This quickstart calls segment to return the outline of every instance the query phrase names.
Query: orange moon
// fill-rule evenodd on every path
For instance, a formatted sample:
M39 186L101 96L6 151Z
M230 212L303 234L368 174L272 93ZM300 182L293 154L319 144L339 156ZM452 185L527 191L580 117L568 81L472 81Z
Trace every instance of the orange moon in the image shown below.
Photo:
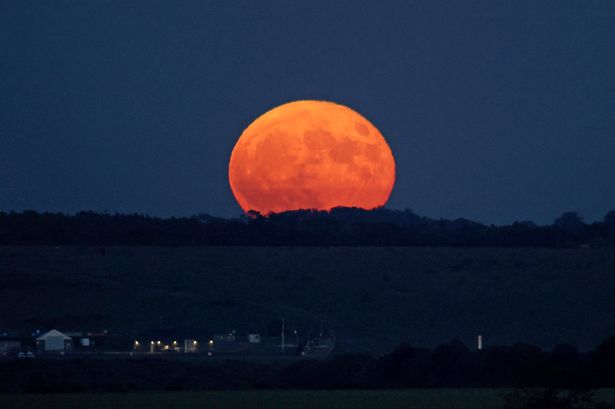
M263 214L302 209L328 210L339 206L371 209L382 206L387 202L395 182L395 163L391 150L382 135L375 126L357 112L345 106L325 101L305 100L287 103L266 112L247 127L238 140L232 152L229 165L229 181L234 196L244 211L254 210Z

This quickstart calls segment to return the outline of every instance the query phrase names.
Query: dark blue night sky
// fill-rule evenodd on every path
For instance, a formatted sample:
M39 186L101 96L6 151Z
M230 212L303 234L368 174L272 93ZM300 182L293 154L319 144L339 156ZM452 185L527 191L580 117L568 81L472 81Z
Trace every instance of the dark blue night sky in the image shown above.
M0 2L0 210L141 212L161 216L207 213L226 217L241 214L228 185L227 168L231 149L244 128L260 114L281 103L299 99L325 99L348 105L370 119L388 140L397 161L397 180L388 208L412 208L419 214L434 217L464 217L488 223L504 223L527 219L548 223L564 211L577 210L588 220L598 219L615 206L615 2L611 1L326 1L5 1Z

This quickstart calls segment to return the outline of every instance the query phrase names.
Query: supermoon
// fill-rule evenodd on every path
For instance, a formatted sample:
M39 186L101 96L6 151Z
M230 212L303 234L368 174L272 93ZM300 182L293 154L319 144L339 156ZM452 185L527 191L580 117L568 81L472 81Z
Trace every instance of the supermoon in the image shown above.
M357 112L345 106L330 102L306 100L287 103L268 111L251 123L241 135L232 152L229 165L229 181L234 196L244 211L253 210L265 214L302 209L329 210L336 207L353 207L371 209L382 206L387 202L395 182L395 162L391 151L384 138L375 126Z

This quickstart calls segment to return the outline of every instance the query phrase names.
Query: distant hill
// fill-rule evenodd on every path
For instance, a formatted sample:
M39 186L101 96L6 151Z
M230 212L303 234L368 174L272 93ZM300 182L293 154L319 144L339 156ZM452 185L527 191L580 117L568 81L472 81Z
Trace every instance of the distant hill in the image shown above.
M114 333L130 334L155 328L201 328L213 333L235 330L242 332L265 332L273 321L285 317L288 330L315 331L322 327L335 330L340 351L386 352L405 341L418 346L434 346L457 337L472 347L477 334L482 334L486 345L528 342L547 348L566 341L587 350L615 332L615 279L615 252L608 248L545 249L531 248L323 247L109 246L0 246L0 330L25 331L55 327L66 331L107 329Z
M421 217L409 210L399 211L382 208L369 211L355 208L335 208L330 211L300 210L266 215L250 212L238 219L222 219L203 214L188 218L157 218L136 214L130 215L83 212L71 215L27 211L19 213L0 213L0 245L180 245L251 246L392 246L535 247L613 246L615 242L615 211L608 212L603 221L586 224L576 212L566 212L550 225L539 226L531 222L518 222L504 226L486 225L464 219L449 220Z

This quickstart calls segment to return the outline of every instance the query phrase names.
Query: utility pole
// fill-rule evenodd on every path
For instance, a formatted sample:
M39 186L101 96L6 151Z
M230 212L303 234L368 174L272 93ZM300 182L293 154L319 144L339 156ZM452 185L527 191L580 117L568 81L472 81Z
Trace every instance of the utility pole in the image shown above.
M282 317L282 327L281 340L281 344L282 350L284 353L285 347L285 319L286 318Z

